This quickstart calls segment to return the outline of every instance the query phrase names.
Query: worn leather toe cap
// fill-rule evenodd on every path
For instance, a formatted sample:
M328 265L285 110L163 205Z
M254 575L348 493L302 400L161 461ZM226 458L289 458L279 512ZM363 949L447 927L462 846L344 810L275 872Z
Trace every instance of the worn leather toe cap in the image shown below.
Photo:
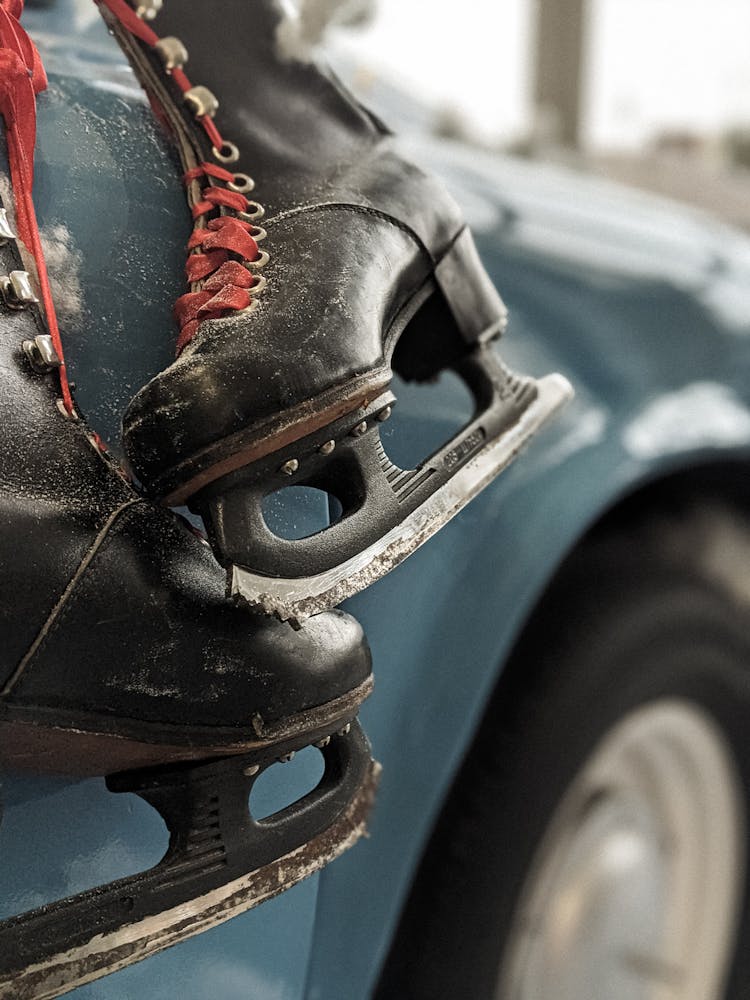
M6 693L7 702L53 710L87 712L96 716L192 727L247 727L255 717L271 723L342 697L361 685L370 675L370 652L360 624L338 610L312 618L299 629L233 605L226 599L224 574L207 547L171 514L140 500L132 500L112 516L108 530L96 537L72 582L15 671Z

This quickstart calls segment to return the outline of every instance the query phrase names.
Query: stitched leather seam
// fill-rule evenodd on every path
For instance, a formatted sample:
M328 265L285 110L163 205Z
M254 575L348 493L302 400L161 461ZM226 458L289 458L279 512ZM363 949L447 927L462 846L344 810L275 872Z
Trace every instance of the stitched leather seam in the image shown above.
M265 220L266 227L293 217L320 211L344 210L376 217L391 224L409 236L412 240L434 265L435 259L425 244L411 228L397 218L387 213L369 206L356 203L344 203L332 202L301 206L287 210Z
M73 594L95 557L101 550L110 533L113 526L123 513L135 505L145 502L139 497L128 501L116 508L103 525L77 569L31 645L5 684L0 694L4 696L9 695L33 658L54 630L58 627Z

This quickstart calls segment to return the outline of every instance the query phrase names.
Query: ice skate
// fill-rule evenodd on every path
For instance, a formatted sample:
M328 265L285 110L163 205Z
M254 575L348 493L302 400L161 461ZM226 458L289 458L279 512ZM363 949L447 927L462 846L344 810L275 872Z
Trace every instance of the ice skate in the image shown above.
M0 922L0 996L9 1000L41 1000L63 994L219 924L275 896L314 873L356 842L364 831L377 779L377 766L370 761L368 744L357 722L320 741L326 769L317 789L280 813L258 822L249 815L247 804L254 781L276 758L258 753L198 764L167 766L111 776L106 781L111 792L135 792L160 812L170 831L170 844L163 860L149 871L113 882Z
M370 656L360 625L343 613L322 614L299 628L236 608L225 597L223 574L204 543L176 516L143 500L126 481L77 410L68 380L31 197L35 123L35 95L46 83L37 53L15 18L23 4L0 3L0 111L5 123L14 201L0 208L0 506L0 766L6 769L107 776L112 791L135 791L159 811L171 832L169 851L155 869L0 922L0 997L54 997L248 909L307 876L352 844L363 830L377 772L355 715L371 687ZM248 794L261 772L313 743L323 755L326 769L317 788L281 812L258 823L248 813Z
M269 613L298 618L328 608L378 579L432 535L502 470L571 392L560 375L536 380L516 376L504 366L492 345L505 326L505 308L484 271L458 208L437 182L397 155L388 131L326 71L296 55L293 27L273 0L213 0L205 3L99 0L99 6L179 148L195 228L188 244L187 275L191 288L177 303L179 358L138 392L124 419L124 439L132 467L148 494L168 504L187 502L204 517L217 558L228 570L231 592ZM378 430L396 402L389 388L394 370L407 379L427 380L448 367L456 371L472 391L476 414L457 436L416 468L401 470L387 460ZM341 520L309 538L279 539L267 526L260 507L264 496L291 485L319 487L340 501Z

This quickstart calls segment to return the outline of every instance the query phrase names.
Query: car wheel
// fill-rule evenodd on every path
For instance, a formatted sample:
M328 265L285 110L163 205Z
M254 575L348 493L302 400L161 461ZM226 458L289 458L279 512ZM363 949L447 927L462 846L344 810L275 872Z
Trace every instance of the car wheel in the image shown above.
M750 553L749 535L740 518L715 512L684 516L677 526L651 523L588 541L565 565L533 617L502 678L473 747L461 769L423 861L377 993L380 1000L439 1000L745 1000L750 994L750 963L740 942L749 941L746 849L750 779L750 635L747 594L750 563L735 557ZM746 577L734 585L716 552L731 553Z

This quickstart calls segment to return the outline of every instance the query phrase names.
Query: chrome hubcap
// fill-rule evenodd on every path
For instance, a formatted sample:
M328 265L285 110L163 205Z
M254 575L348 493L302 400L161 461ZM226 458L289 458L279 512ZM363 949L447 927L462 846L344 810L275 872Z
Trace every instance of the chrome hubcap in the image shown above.
M672 699L654 702L629 714L602 740L563 797L536 855L508 940L496 998L502 1000L720 1000L733 946L745 861L742 787L731 753L716 723L695 703Z

